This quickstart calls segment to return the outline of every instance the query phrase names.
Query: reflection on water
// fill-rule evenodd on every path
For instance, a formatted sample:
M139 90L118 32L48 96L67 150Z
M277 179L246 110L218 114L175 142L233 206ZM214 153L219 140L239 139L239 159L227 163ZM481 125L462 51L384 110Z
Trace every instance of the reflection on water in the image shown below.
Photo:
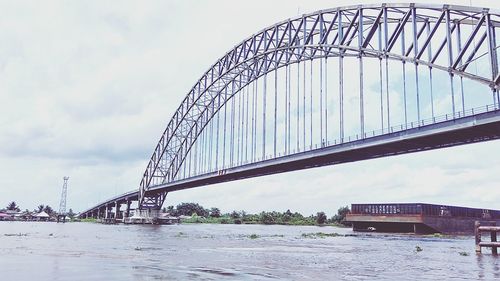
M500 259L487 254L476 256L473 237L461 237L443 238L428 236L369 234L354 233L349 229L330 227L298 226L228 225L181 225L159 226L105 225L86 223L69 223L65 224L20 222L0 222L0 269L2 280L209 280L413 280L485 280L500 279ZM331 236L313 235L318 232L340 234ZM418 245L423 251L416 251Z

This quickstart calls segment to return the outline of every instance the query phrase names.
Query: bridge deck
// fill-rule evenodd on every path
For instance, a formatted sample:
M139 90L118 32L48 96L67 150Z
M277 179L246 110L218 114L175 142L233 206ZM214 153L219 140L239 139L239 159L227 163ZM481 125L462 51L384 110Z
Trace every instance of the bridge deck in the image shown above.
M491 140L500 138L500 109L428 125L361 139L289 155L212 172L190 178L152 187L148 190L146 194L154 194L162 192L169 192L236 180L274 174L290 171L376 158L428 150ZM84 214L117 202L122 203L127 200L137 200L138 191L132 191L112 198L81 213Z

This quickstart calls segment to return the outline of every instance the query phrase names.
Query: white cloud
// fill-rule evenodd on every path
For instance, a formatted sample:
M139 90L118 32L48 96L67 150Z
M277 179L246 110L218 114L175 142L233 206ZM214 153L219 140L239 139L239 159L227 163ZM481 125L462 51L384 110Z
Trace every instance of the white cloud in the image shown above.
M0 2L0 132L0 205L16 199L23 208L32 208L43 202L57 207L63 175L70 175L68 206L79 210L115 194L136 188L149 157L161 133L181 101L202 73L230 48L264 27L298 14L352 3L348 1L255 1L237 3L226 0L209 2L189 1L107 2L97 1L75 2L52 1L38 2ZM450 149L335 166L241 181L169 194L166 204L176 204L182 201L193 201L225 210L242 209L254 211L289 208L307 213L323 210L331 214L340 206L353 202L376 201L421 201L495 208L500 195L493 186L500 181L496 172L500 165L494 154L500 144L492 142ZM497 6L487 1L474 1L474 5ZM377 96L376 87L369 92L371 99ZM395 103L401 103L394 93ZM468 6L468 1L457 2Z

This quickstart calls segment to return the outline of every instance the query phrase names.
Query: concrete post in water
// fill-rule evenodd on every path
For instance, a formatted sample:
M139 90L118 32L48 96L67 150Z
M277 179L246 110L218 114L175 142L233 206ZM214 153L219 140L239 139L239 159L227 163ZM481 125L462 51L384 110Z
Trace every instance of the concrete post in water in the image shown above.
M475 235L475 241L476 249L476 253L481 253L481 248L480 244L481 240L481 233L479 229L480 225L480 223L479 221L475 221L474 231Z

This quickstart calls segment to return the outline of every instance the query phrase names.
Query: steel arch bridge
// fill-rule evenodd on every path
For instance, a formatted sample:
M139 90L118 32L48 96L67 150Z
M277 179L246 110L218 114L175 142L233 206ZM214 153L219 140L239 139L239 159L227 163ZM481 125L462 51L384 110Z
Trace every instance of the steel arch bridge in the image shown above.
M187 94L163 132L144 172L138 189L110 199L82 212L83 216L107 215L112 205L118 214L120 204L127 203L127 215L131 200L137 200L139 209L160 209L168 192L210 184L307 168L496 139L500 136L500 77L498 69L498 41L495 33L500 24L500 12L486 8L445 5L433 5L408 3L352 6L323 10L286 20L264 29L247 38L226 53L208 69Z

